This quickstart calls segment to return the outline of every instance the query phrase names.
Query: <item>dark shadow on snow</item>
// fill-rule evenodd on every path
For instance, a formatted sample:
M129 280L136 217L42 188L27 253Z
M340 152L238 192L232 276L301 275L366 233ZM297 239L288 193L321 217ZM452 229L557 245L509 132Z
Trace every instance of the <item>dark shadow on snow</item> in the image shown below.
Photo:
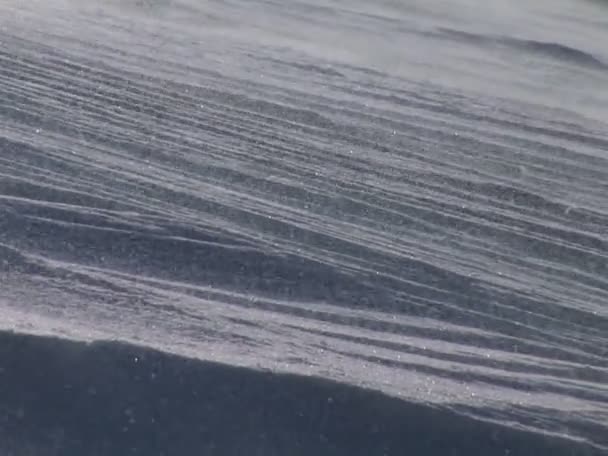
M140 347L114 342L85 343L5 332L0 332L0 453L4 455L236 455L397 455L594 455L600 453L585 445L472 420L449 411L407 402L375 392L319 379L239 368L180 357Z

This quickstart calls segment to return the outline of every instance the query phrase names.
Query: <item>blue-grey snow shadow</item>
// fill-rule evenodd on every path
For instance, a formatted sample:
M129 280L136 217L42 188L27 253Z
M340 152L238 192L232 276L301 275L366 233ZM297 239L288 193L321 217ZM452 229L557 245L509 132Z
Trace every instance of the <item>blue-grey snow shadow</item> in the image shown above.
M533 55L542 56L559 61L569 62L592 69L600 70L604 70L608 69L608 64L599 58L588 52L559 43L520 39L512 37L484 34L478 34L447 28L439 28L438 33L439 37L451 39L469 43L481 46L506 46L521 52Z
M592 455L600 453L584 445L479 422L440 409L409 403L375 392L319 379L263 372L188 359L136 346L108 342L88 344L51 338L0 332L0 453L5 454L29 454L94 455L359 455Z

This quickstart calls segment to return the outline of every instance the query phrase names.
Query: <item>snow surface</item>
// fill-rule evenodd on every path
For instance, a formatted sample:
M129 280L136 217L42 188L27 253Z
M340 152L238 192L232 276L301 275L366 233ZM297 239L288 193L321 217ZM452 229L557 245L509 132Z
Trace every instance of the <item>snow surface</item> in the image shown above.
M378 454L595 455L608 451L608 49L608 5L590 1L379 1L110 0L7 0L0 7L0 329L0 452L13 455Z

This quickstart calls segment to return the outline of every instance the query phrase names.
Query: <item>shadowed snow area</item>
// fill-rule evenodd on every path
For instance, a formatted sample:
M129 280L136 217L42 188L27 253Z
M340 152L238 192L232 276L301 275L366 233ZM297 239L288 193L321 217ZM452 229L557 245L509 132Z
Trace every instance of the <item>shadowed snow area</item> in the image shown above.
M588 447L462 417L452 412L400 401L379 393L325 380L246 369L184 358L139 347L115 343L83 343L0 332L0 376L3 393L0 450L5 454L81 455L86 454L169 454L192 455L240 454L285 455L484 454L552 455L599 454Z

